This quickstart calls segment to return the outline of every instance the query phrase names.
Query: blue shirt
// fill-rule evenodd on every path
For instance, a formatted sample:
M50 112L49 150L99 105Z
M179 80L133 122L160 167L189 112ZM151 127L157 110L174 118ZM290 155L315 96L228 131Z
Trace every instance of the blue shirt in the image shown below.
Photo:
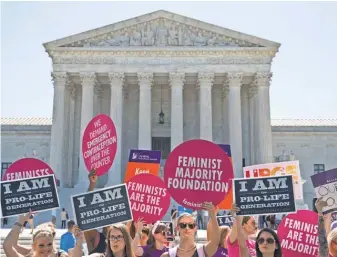
M74 236L71 232L66 232L61 236L60 245L60 249L65 250L63 251L68 252L68 250L75 247L76 240Z

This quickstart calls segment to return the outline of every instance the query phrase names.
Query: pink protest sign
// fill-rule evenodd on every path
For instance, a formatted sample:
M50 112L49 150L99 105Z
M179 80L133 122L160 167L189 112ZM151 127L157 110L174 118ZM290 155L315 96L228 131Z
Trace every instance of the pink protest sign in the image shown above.
M201 209L202 203L207 201L217 205L221 202L228 193L232 186L233 170L231 162L229 158L217 144L204 140L190 140L181 144L172 151L167 159L164 171L164 180L170 194L177 203L189 209Z
M36 177L44 176L49 175L53 175L54 173L48 164L38 159L32 158L24 158L18 160L11 165L10 166L5 172L2 179L4 181L16 180L21 179Z
M318 216L315 212L308 210L300 210L296 213L287 215L282 221L279 226L277 232L281 243L282 253L283 257L313 257L318 256L319 239L318 238Z
M82 152L85 164L89 172L90 171L95 169L98 176L105 174L111 167L115 157L117 149L117 138L115 125L109 116L101 114L92 119L87 126L85 130L83 135L82 148Z
M144 218L145 223L149 224L157 221L161 219L166 213L170 205L170 196L164 183L159 177L151 174L140 174L132 178L126 183L127 185L130 202L134 220L136 220L140 217Z

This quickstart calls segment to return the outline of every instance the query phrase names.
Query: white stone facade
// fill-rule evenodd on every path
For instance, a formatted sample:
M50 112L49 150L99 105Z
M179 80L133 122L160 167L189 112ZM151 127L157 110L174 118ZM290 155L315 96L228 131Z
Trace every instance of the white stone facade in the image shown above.
M304 185L304 201L311 209L314 195L314 191L311 183L310 176L314 174L314 164L323 164L326 170L337 167L337 119L335 120L272 120L272 142L274 161L277 161L277 157L281 156L285 153L289 154L292 152L300 162L300 168L303 179L307 181ZM11 163L25 156L39 158L49 163L50 155L51 129L51 119L9 119L3 118L1 129L1 150L2 154L1 159L2 164L7 163ZM159 130L155 130L157 135L170 136L170 131L162 133ZM131 146L130 141L128 147L137 147L137 144ZM77 181L74 173L72 181ZM134 136L134 143L138 139ZM122 169L124 169L125 162L123 162ZM167 107L164 111L170 111Z

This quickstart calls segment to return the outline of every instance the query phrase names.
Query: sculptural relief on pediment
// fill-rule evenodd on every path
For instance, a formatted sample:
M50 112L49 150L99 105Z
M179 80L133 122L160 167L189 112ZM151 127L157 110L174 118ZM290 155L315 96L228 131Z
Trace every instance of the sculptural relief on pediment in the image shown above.
M160 18L147 22L141 23L108 33L62 46L65 47L99 47L103 48L114 47L119 47L156 46L160 47L173 46L198 47L260 47L260 46L249 42L237 39L202 29L164 18Z

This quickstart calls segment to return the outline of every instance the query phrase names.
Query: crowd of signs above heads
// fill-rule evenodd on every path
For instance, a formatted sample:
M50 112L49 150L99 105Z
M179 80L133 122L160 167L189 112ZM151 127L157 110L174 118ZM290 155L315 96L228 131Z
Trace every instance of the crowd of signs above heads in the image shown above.
M152 223L162 219L169 209L171 196L178 204L178 214L200 210L203 202L211 202L220 209L229 210L234 200L240 209L239 215L264 215L282 213L288 214L282 221L279 230L282 246L286 250L284 256L314 256L317 252L317 214L310 211L296 211L295 199L303 199L301 177L298 161L254 165L243 168L243 178L234 178L230 147L224 144L220 145L204 140L196 139L181 143L171 152L166 161L163 181L159 176L161 151L141 149L130 149L124 183L89 192L71 196L75 221L81 229L86 230L103 227L111 224L144 218L145 223ZM13 163L5 172L1 182L1 197L6 200L1 202L1 216L6 217L26 213L30 209L36 212L60 208L55 175L51 168L41 160L30 158L23 158ZM82 147L83 159L88 171L95 169L98 176L105 174L112 167L119 143L114 124L110 117L98 114L88 125L83 134ZM328 206L324 207L324 213L329 213L337 210L337 168L311 176L317 197L323 197ZM220 216L218 220L219 225L232 225L234 221L232 216Z

